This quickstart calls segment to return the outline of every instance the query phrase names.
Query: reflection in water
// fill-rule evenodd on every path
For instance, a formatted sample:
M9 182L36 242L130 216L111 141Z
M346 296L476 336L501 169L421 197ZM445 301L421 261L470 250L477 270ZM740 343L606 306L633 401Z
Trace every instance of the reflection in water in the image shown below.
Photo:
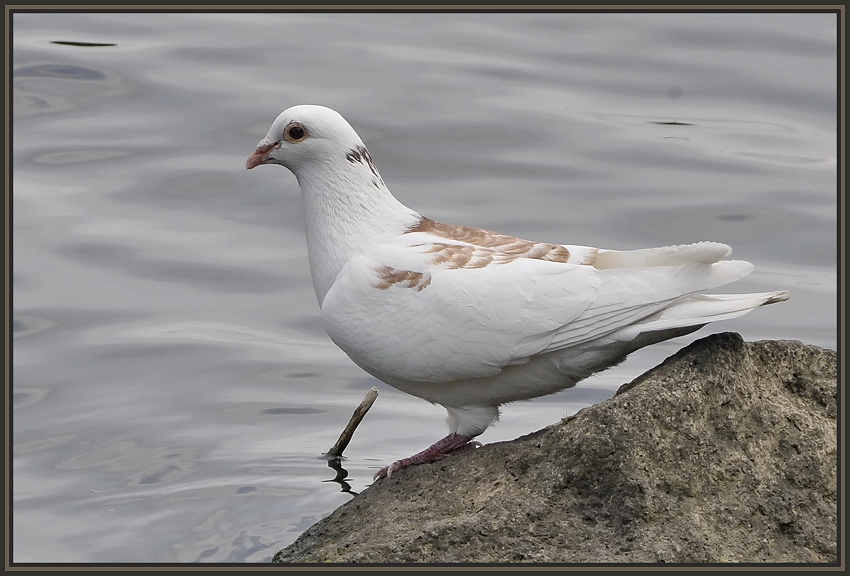
M664 126L698 126L706 130L716 130L727 131L731 134L747 133L751 134L764 133L794 133L794 128L777 122L750 119L743 116L738 118L698 117L687 116L687 120L657 120L658 115L651 116L605 112L589 112L588 116L607 122L617 124L637 126L644 124L650 124Z
M13 335L16 340L27 336L31 336L41 332L52 326L51 321L43 318L32 316L26 316L22 315L14 318L13 323Z
M752 219L752 216L745 214L740 214L735 213L731 214L726 214L714 216L716 220L735 221L743 221Z
M133 153L129 150L89 149L87 150L67 150L56 152L51 152L39 155L33 158L33 162L40 164L47 164L51 165L81 163L108 160L127 156Z
M348 471L341 466L341 458L337 457L328 458L328 466L336 472L335 478L327 480L323 480L322 482L336 482L340 484L341 488L341 492L347 493L355 496L359 493L352 491L350 484L344 480L348 477Z
M118 45L114 43L101 43L89 42L67 41L51 41L52 44L65 45L79 47L111 47Z
M781 164L801 165L812 164L830 164L835 162L834 157L825 157L790 155L785 154L759 153L748 151L729 150L724 153L741 157Z
M33 387L15 387L13 394L13 406L18 409L34 404L42 400L47 396L48 392L47 388Z
M114 72L107 68L98 68L99 63L92 62L90 66L83 66L75 63L55 62L20 65L14 68L14 96L13 105L15 118L21 118L38 114L64 112L70 110L92 108L109 101L131 96L130 86L125 81L123 74ZM89 124L81 133L90 132L93 124ZM51 144L56 144L62 140L48 139ZM116 150L115 146L106 150Z
M20 117L26 116L39 113L64 111L73 109L74 105L66 98L53 95L48 95L36 93L29 93L20 89L16 89L14 95L14 104L15 114Z
M772 235L780 236L799 229L805 230L800 216L786 211L782 207L747 204L742 202L737 205L722 204L688 207L676 210L670 209L660 213L654 212L647 214L636 228L648 231L663 231L664 235L682 243L712 238L731 245L737 252L748 238L767 236L765 230L770 230Z
M281 407L279 408L262 409L262 413L275 415L282 414L318 414L323 412L317 409L304 407Z
M58 78L80 80L104 80L106 75L94 69L77 66L64 64L41 64L21 67L14 71L13 76L17 78L26 77Z

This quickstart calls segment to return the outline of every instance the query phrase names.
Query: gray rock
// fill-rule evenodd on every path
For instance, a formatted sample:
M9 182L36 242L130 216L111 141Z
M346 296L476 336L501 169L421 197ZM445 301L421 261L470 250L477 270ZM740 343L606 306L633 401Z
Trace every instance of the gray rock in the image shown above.
M510 442L495 443L430 464L408 468L373 485L302 534L298 540L275 556L274 562L406 563L411 562L466 563L544 562L553 563L727 563L836 563L837 555L836 352L791 341L744 342L738 334L724 333L698 340L620 389L613 398L585 409L545 429Z

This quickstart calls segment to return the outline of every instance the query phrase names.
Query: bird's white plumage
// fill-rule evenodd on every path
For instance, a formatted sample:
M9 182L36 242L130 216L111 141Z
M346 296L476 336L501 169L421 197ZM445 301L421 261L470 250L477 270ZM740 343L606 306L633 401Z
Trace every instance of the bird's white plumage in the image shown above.
M282 112L248 161L247 168L267 163L283 164L296 175L304 198L308 248L314 283L326 332L359 366L392 386L447 407L451 432L473 438L498 418L498 405L555 392L617 362L639 347L693 331L708 322L740 316L759 306L788 298L785 292L730 295L704 295L700 292L738 280L753 270L751 263L723 259L732 251L727 245L711 242L628 251L532 242L474 228L435 223L401 204L390 194L365 146L347 122L337 112L318 106L297 106Z
M505 263L470 269L447 269L427 262L419 248L388 241L368 253L353 257L343 268L321 306L326 329L336 343L354 357L367 358L374 369L406 379L427 382L442 382L495 375L506 365L520 363L534 355L579 345L623 328L667 306L686 295L740 278L750 268L746 263L729 261L712 265L697 264L648 268L599 270L591 266L521 258ZM428 286L420 290L398 282L383 290L376 287L380 282L378 271L382 266L415 271L431 278Z

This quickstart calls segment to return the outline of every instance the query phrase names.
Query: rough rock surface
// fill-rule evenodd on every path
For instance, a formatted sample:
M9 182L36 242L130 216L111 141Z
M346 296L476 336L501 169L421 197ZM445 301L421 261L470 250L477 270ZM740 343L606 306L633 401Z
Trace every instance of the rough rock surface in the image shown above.
M274 562L405 563L409 562L466 563L544 562L549 563L786 563L837 563L836 352L791 341L744 342L738 334L724 333L700 339L625 386L611 399L585 409L545 429L510 442L492 444L427 465L412 467L374 484L301 535L298 540L275 556Z

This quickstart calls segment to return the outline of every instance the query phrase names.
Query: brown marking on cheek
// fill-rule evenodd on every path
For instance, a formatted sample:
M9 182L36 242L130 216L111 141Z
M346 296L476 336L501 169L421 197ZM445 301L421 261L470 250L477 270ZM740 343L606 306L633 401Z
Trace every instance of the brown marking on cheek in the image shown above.
M363 145L359 145L354 149L349 150L346 154L346 159L352 163L358 162L367 164L374 175L380 179L380 176L377 170L377 168L368 150Z
M564 263L568 262L570 255L569 250L562 246L548 243L537 243L481 229L465 226L443 224L423 217L417 225L407 230L407 233L422 232L464 243L468 245L458 245L435 243L428 252L436 254L432 264L447 264L452 268L479 268L494 263L508 263L520 258L529 258Z
M407 288L415 288L418 292L424 289L430 284L431 280L430 274L423 273L406 270L399 270L389 266L382 266L376 270L380 278L376 286L379 290L386 290L397 284Z
M356 148L349 150L346 154L346 159L351 163L359 163L366 164L375 177L372 179L372 183L378 190L385 186L385 185L370 154L367 149L363 146L358 145Z
M346 154L346 159L351 163L360 162L364 161L362 155L357 149L350 149Z

